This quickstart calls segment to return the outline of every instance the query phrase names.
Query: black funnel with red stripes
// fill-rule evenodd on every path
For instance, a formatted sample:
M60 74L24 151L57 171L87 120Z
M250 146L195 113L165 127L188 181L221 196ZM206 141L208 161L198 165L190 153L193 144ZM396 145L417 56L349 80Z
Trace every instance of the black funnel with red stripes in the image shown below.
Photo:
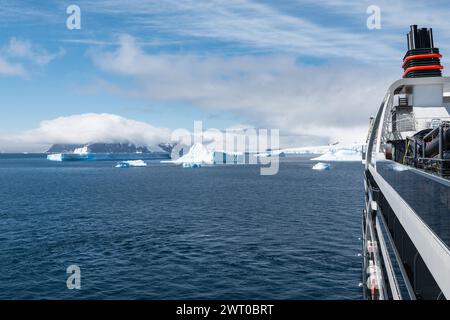
M434 47L433 33L431 28L424 28L418 29L416 25L411 25L411 29L407 35L408 45L408 50L403 60L403 65L404 71L403 78L434 77L438 77L442 76L442 71L443 67L440 63L441 54L439 53L439 49Z

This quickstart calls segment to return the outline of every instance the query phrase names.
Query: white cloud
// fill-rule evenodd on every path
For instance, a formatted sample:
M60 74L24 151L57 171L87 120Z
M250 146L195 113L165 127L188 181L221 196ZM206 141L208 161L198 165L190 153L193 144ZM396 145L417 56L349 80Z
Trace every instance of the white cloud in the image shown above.
M64 49L60 48L58 52L54 53L51 53L37 45L33 44L30 40L20 39L13 36L9 41L8 45L4 47L2 51L11 58L22 59L28 60L35 64L40 65L46 65L56 58L61 56L65 54Z
M133 21L132 25L138 30L163 32L177 38L191 38L199 40L215 40L233 43L233 53L238 49L265 52L282 52L317 58L344 58L362 61L376 61L380 63L386 63L386 57L397 57L403 53L398 49L398 44L391 38L379 33L364 34L366 23L366 7L358 6L358 11L352 10L355 19L361 22L361 28L347 27L342 22L338 25L332 24L340 21L337 16L336 20L331 19L325 24L314 21L314 16L303 14L301 9L303 4L307 12L316 5L318 16L324 11L319 3L312 5L310 0L293 3L291 6L301 8L294 13L284 12L277 8L278 3L268 4L245 0L229 1L214 0L210 1L181 0L155 1L140 1L132 0L125 2L114 0L86 3L90 11L113 16L121 16L120 20ZM384 52L384 56L373 54L375 52ZM135 30L129 27L128 32ZM328 7L324 2L323 7ZM331 8L336 7L331 4Z
M132 143L140 145L155 145L159 143L169 141L170 133L168 129L162 128L158 128L146 123L128 119L116 115L103 113L103 114L88 113L84 114L62 117L51 120L42 121L38 128L11 135L0 135L0 149L4 152L21 152L25 151L34 152L43 152L53 143L81 144L94 142L115 143L113 142Z
M334 64L311 66L298 64L293 56L285 55L222 57L201 57L190 55L178 55L146 54L135 42L134 38L125 35L120 38L121 45L114 51L92 51L90 54L95 64L104 71L124 76L135 82L133 89L110 87L115 88L112 93L144 97L152 99L178 101L199 106L207 110L226 110L250 117L258 127L279 128L286 134L315 135L337 139L339 135L349 137L355 134L355 129L364 136L365 126L370 115L375 113L388 85L396 76L401 77L401 70L377 66L342 66Z
M7 44L0 48L0 75L12 76L16 76L28 79L30 78L31 71L36 67L42 67L48 64L53 60L65 54L64 49L59 49L59 52L51 53L42 47L31 42L30 40L20 39L12 37Z
M16 63L12 63L0 56L0 75L15 76L23 77L27 77L28 75L27 71L25 69L22 64Z

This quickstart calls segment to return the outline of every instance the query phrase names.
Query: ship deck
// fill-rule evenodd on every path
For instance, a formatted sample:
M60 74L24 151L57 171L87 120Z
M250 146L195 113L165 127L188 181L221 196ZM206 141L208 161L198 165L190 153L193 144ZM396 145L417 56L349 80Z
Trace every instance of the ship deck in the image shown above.
M450 248L450 181L413 168L408 168L408 170L400 171L394 170L395 162L391 161L377 161L377 171L396 191L408 204L431 230Z

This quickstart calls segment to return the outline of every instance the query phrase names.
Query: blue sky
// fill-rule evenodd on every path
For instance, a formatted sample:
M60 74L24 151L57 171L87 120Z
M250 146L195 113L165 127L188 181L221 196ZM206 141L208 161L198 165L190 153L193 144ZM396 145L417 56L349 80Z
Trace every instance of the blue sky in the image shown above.
M94 133L84 139L119 140L129 119L149 124L155 132L185 127L191 130L194 120L203 120L204 126L222 129L239 126L280 128L281 134L291 137L290 144L295 145L353 139L363 136L369 116L375 112L388 84L401 76L401 60L406 49L406 33L411 23L434 28L435 42L445 56L450 50L450 4L446 1L350 1L339 0L319 1L306 0L290 1L140 1L136 0L60 1L22 1L0 0L0 150L24 149L35 150L54 142L63 142L59 132L79 119L75 115L106 114L119 116L123 120L119 126L108 123L113 118L97 116L88 124L112 128L107 137ZM67 30L66 25L66 7L76 3L81 9L81 30ZM374 4L381 8L381 30L369 30L366 25L368 6ZM66 140L72 142L84 128L80 124ZM63 121L50 122L63 116Z

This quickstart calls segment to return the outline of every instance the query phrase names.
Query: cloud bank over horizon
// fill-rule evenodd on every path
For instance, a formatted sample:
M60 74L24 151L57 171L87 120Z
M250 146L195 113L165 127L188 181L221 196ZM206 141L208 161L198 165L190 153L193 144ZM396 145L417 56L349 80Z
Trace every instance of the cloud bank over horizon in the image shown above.
M5 135L0 135L0 151L5 152L44 152L50 146L57 143L66 144L85 144L97 142L110 143L132 143L138 145L152 146L162 142L168 142L170 139L170 131L165 128L159 128L143 122L132 120L116 115L104 113L102 114L89 113L85 114L75 115L65 117L61 117L51 120L42 121L38 128L29 130L15 134Z
M37 128L12 134L0 134L0 153L17 153L28 152L41 153L47 151L52 144L79 144L102 143L130 143L139 146L155 147L161 143L179 143L189 146L196 142L200 142L216 150L227 150L231 152L264 151L269 148L272 140L270 128L256 128L250 125L241 124L221 130L216 128L203 127L203 123L197 124L193 123L191 127L172 129L157 127L145 122L125 118L121 116L107 113L87 113L82 114L60 117L54 119L42 121ZM314 145L323 145L329 143L320 136L303 136L305 142L300 142L297 135L292 136L281 131L275 148L300 147ZM246 149L245 141L248 137L252 137L253 141L258 141L258 146L252 145L250 149ZM346 142L342 140L335 140L341 142ZM237 145L235 139L239 141Z

